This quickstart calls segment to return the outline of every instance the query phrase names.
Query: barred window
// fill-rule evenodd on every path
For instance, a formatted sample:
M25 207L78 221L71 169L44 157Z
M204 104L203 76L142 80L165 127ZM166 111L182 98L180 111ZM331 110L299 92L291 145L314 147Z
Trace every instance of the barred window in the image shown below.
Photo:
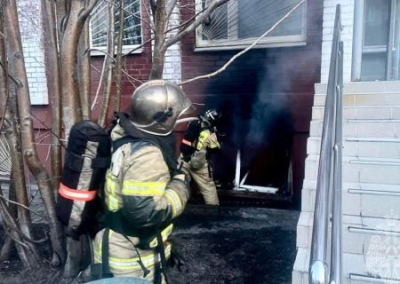
M124 0L124 15L123 48L133 48L142 44L141 6L140 0ZM94 9L91 14L90 27L91 47L99 49L104 49L107 45L108 8L109 1L102 0ZM115 5L115 38L118 37L120 21L120 0L117 0Z
M295 6L300 0L231 0L214 10L208 19L196 30L196 46L200 48L210 48L224 49L241 48L250 44L269 29ZM272 46L298 45L305 44L306 38L306 5L304 4L299 7L274 30L266 37L260 41L260 45L265 47ZM207 7L212 0L196 0L196 10L199 12Z

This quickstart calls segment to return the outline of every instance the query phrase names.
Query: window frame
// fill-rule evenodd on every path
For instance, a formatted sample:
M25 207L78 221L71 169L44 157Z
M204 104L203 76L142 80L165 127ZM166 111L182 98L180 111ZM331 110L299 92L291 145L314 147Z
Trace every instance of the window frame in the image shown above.
M107 46L93 46L92 43L92 29L91 22L92 18L90 16L89 22L89 45L91 50L90 55L93 56L102 56L106 55L101 51L107 52ZM131 50L136 48L140 46L141 45L123 45L122 48L122 53L124 54L130 52ZM140 16L142 19L143 12L142 1L140 0L136 0L139 2L140 8L139 7ZM131 54L139 54L143 53L143 47L142 47L130 53ZM140 26L142 45L143 43L143 23L141 18L141 20ZM117 52L117 42L115 42L115 47L114 54L118 53ZM109 4L106 2L98 2L100 3ZM129 15L132 16L134 15ZM125 31L125 26L124 29Z
M244 49L255 41L258 37L254 37L245 39L235 39L235 38L211 41L207 40L203 40L201 34L202 24L195 31L195 51L208 51L229 50ZM300 35L279 36L269 37L260 40L258 44L253 48L265 48L280 47L303 46L307 45L307 0L303 4L299 9L303 9L302 28L302 34ZM202 9L202 0L195 0L196 8L196 13L199 13ZM237 0L231 0L226 4L234 7L229 9L237 9ZM232 26L228 26L228 36L232 30Z
M396 21L399 21L400 16L396 14L396 9L397 5L400 5L400 0L390 0L389 23L388 31L389 37L387 45L368 46L364 46L365 28L365 21L366 13L365 8L366 4L366 0L357 0L354 5L354 16L353 39L352 62L352 68L351 81L356 82L386 81L399 80L395 78L399 75L399 68L393 60L394 53L395 53L394 40L400 40L395 34L396 26ZM385 79L381 80L362 80L362 66L363 62L362 58L364 54L377 54L380 53L386 53L386 62Z

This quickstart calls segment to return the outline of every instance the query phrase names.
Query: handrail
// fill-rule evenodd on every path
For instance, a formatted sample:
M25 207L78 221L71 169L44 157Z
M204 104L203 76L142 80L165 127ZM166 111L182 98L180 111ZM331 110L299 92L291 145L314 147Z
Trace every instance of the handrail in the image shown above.
M318 170L317 185L317 193L314 214L309 277L310 283L315 284L325 284L329 283L341 284L342 272L342 247L341 234L342 218L341 214L342 170L342 105L343 65L343 44L340 40L341 23L340 14L340 5L336 5L336 12L333 36L331 58L325 107L320 157ZM329 222L329 218L332 213L332 222L331 243L328 247ZM329 251L331 254L331 261L328 260Z

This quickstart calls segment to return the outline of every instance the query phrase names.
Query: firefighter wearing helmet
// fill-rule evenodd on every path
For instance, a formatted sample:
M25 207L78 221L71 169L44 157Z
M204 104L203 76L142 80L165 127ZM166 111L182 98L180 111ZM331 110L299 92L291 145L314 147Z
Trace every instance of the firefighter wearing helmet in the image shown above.
M181 151L179 162L181 169L190 175L196 182L206 204L211 205L219 205L219 201L215 184L213 179L211 166L209 160L211 154L220 148L220 144L217 133L217 124L221 117L221 113L214 109L205 111L204 115L199 115L199 120L191 122L182 140L180 149Z
M130 115L118 114L116 125L112 128L111 136L113 143L112 163L107 173L104 195L106 207L106 228L97 233L94 243L94 261L101 269L103 277L137 277L146 279L154 283L166 283L165 275L159 272L165 272L165 263L171 252L171 246L167 240L173 229L172 220L181 214L187 202L190 193L187 180L184 173L178 170L174 153L174 136L172 132L178 120L191 106L191 102L179 87L172 83L162 80L154 80L141 85L132 95Z

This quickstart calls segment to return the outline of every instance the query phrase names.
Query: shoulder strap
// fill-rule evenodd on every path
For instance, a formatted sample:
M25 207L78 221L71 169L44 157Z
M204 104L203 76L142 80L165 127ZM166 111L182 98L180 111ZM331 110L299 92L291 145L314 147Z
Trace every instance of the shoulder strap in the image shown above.
M109 261L109 228L105 229L102 239L102 278L109 278L113 277L113 275L110 270Z
M112 146L113 152L114 154L117 150L117 149L124 145L128 143L140 141L142 139L139 139L128 135L114 141L113 142Z

